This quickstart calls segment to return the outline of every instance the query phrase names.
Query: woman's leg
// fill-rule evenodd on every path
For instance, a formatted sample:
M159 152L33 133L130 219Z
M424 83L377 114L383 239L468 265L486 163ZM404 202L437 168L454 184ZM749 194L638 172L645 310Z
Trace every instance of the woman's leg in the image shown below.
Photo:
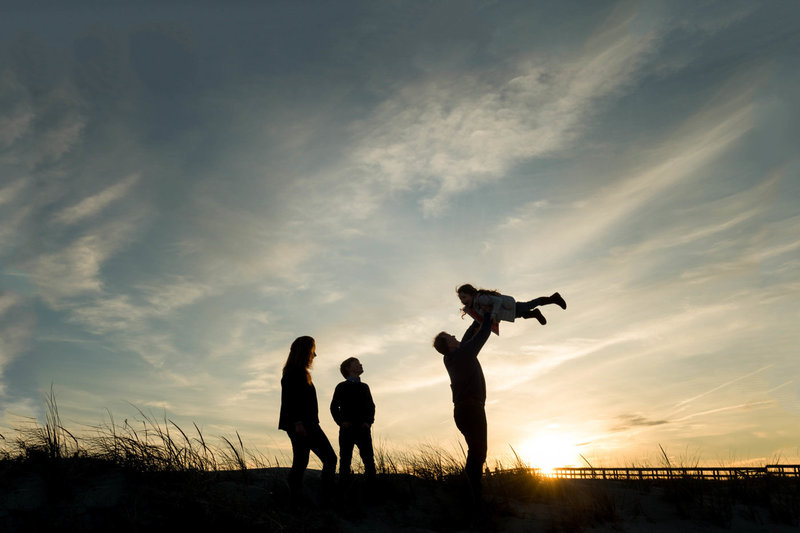
M333 494L337 457L327 437L321 428L318 425L309 435L310 449L315 453L322 463L322 474L321 478L322 486L322 495L323 499L329 499Z
M310 448L308 437L290 433L289 435L292 445L293 459L288 478L288 482L292 498L295 502L299 502L302 496L302 483L305 470L308 464Z

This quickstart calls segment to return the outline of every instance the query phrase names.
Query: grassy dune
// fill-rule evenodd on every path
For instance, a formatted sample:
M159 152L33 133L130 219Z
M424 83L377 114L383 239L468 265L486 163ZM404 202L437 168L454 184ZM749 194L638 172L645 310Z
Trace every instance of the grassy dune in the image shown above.
M430 446L390 456L381 447L376 450L377 481L369 488L358 475L348 487L339 486L333 505L318 506L315 498L319 483L319 472L310 469L306 477L307 501L295 506L289 501L285 466L245 449L240 438L222 440L222 447L211 446L196 425L188 432L166 418L161 420L142 414L135 424L108 422L96 427L94 436L77 437L62 425L53 394L48 397L46 423L16 429L14 437L0 435L0 531L165 531L169 530L224 531L564 531L796 531L800 522L800 480L793 478L762 478L715 481L688 479L632 482L589 480L559 480L540 476L517 459L512 465L499 465L485 476L484 503L473 505L460 470L464 460Z

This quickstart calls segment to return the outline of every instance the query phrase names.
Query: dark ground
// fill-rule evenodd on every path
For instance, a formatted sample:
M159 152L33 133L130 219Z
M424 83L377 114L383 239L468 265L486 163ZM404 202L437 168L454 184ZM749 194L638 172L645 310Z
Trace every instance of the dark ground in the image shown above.
M90 458L39 461L0 460L0 533L52 531L107 532L193 530L197 531L378 532L532 531L537 532L600 531L694 532L699 531L797 531L800 514L800 487L797 479L740 484L686 481L675 484L663 484L582 480L548 480L517 472L496 473L487 478L484 503L474 506L460 477L429 480L402 474L379 475L374 485L367 487L358 475L350 487L339 487L332 503L322 506L316 497L320 472L312 470L306 474L306 500L297 506L289 501L285 468L238 471L210 472L136 472Z

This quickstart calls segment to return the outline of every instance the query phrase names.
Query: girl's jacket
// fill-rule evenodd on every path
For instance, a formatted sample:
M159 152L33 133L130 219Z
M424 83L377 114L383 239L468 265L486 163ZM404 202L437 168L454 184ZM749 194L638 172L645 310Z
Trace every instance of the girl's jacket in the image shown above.
M487 311L491 312L493 321L492 330L495 334L499 335L499 327L497 323L501 320L514 322L516 315L516 303L513 297L505 295L495 295L479 292L475 296L472 307L466 310L471 317L480 323L483 319L483 313Z

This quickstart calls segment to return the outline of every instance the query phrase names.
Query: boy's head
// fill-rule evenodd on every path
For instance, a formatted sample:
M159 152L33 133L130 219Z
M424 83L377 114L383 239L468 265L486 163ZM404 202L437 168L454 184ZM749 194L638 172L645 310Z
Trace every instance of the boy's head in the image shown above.
M448 355L453 350L460 346L460 342L452 335L442 331L434 339L433 346L441 355Z
M363 368L359 360L354 357L350 357L343 361L340 366L340 371L344 378L352 377L360 376L363 372Z

